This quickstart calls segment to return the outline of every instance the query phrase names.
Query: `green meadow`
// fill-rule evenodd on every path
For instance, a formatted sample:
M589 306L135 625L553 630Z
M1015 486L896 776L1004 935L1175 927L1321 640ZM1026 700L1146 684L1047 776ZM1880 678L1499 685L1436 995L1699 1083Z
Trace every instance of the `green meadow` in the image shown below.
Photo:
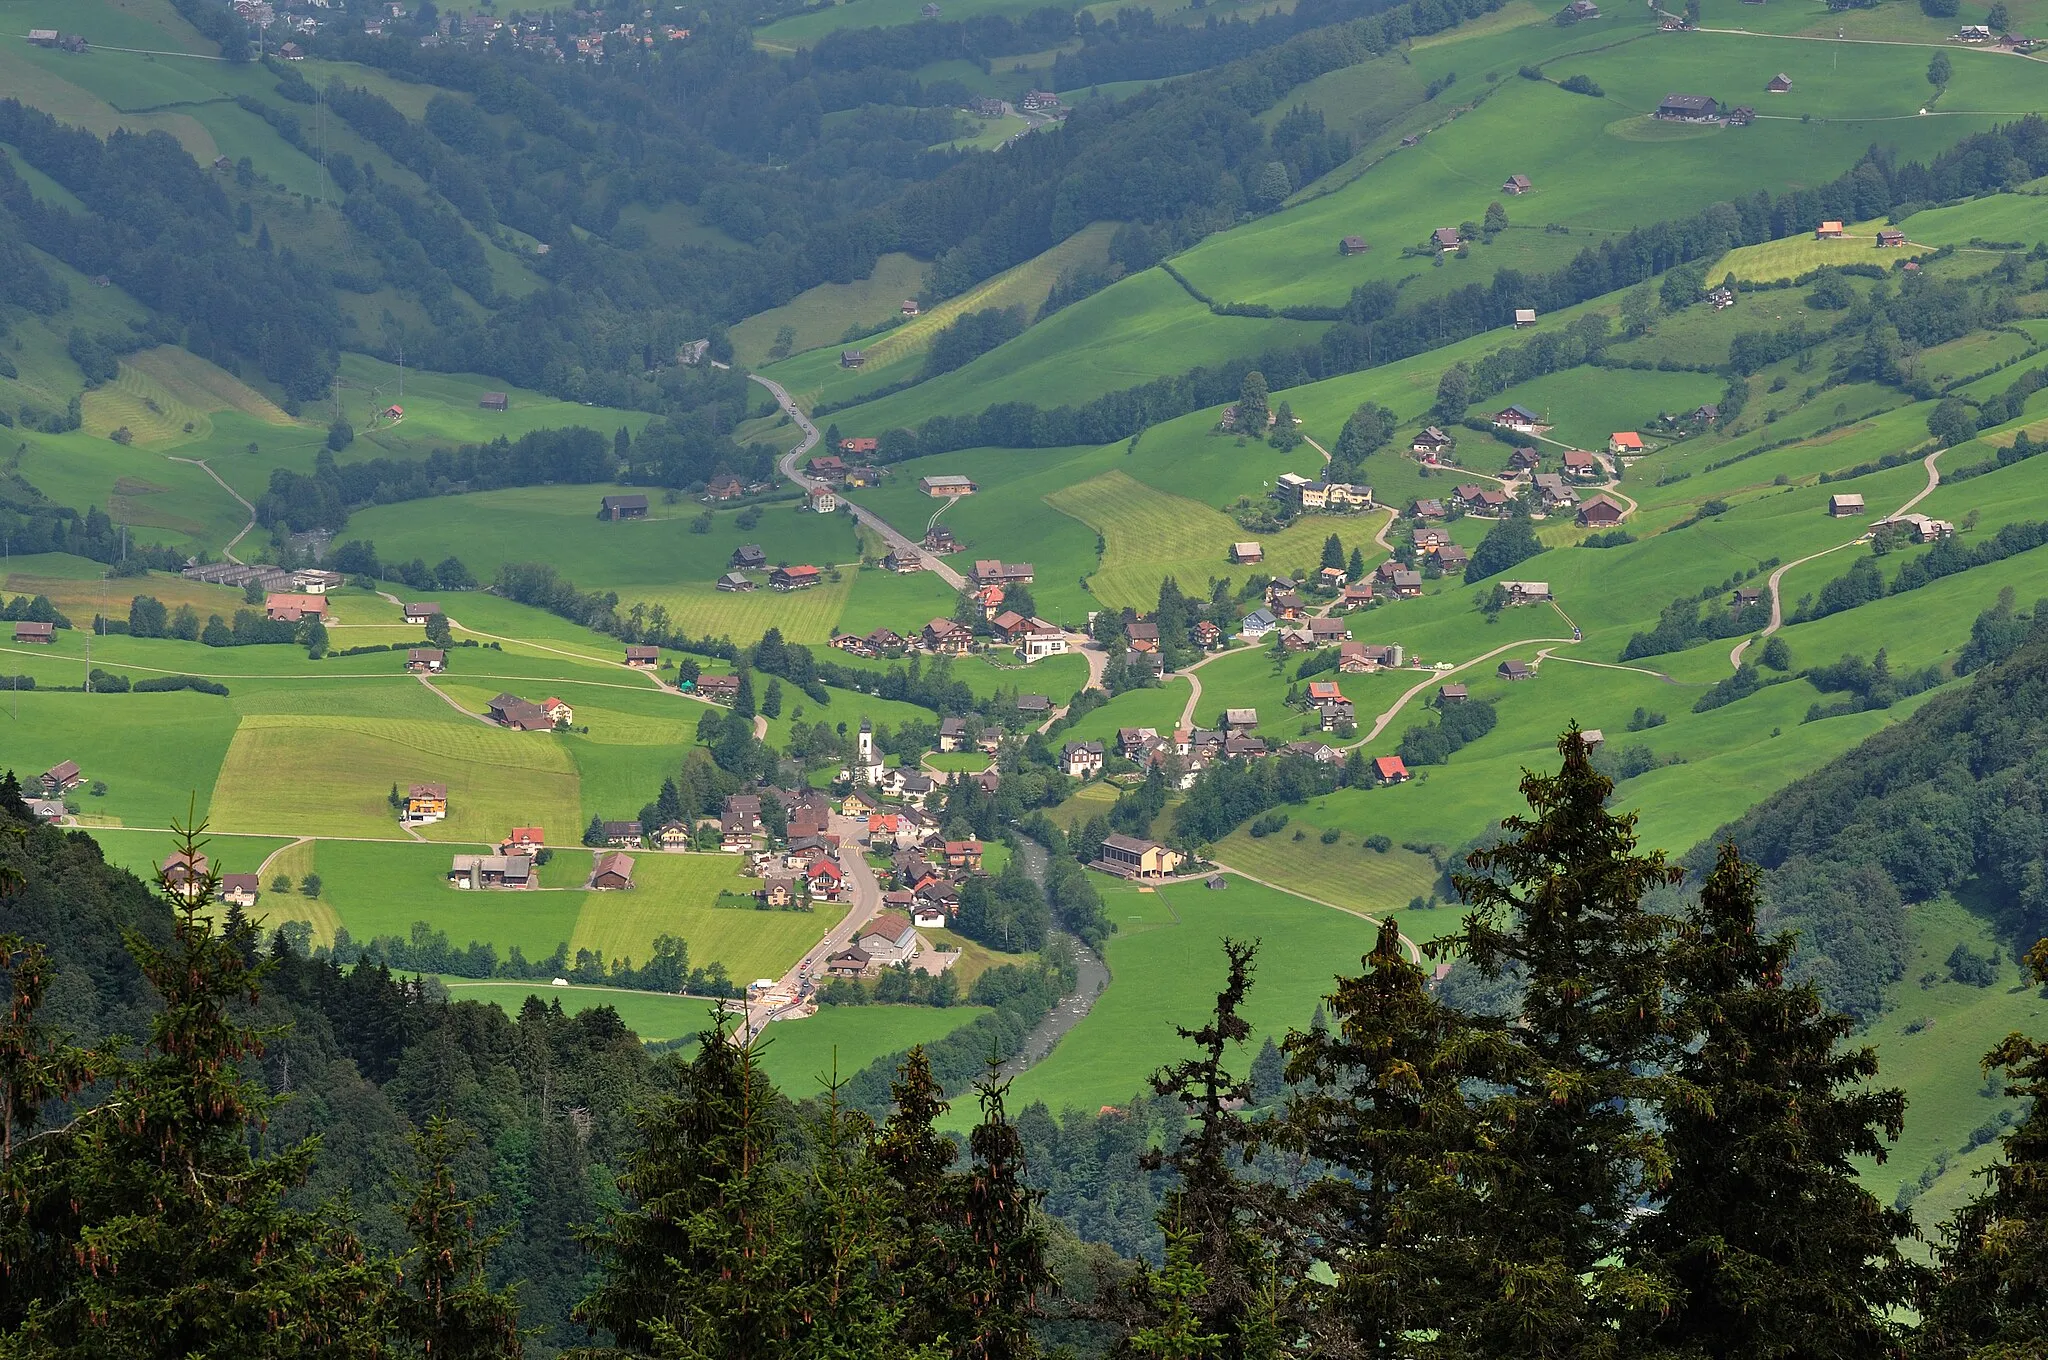
M835 1070L842 1081L877 1059L915 1045L932 1043L988 1013L987 1008L970 1006L941 1008L893 1006L822 1007L814 1016L771 1023L753 1046L762 1069L793 1100L816 1095Z

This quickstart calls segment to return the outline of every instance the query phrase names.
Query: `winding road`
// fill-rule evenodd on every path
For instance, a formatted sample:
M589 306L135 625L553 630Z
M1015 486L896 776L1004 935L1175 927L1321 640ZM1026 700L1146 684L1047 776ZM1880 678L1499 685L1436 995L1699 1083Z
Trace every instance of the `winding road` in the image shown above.
M201 469L248 512L249 517L242 529L223 547L223 556L232 564L243 565L240 559L234 554L233 549L257 524L255 507L243 497L213 469L206 460L165 455L167 460L195 465Z

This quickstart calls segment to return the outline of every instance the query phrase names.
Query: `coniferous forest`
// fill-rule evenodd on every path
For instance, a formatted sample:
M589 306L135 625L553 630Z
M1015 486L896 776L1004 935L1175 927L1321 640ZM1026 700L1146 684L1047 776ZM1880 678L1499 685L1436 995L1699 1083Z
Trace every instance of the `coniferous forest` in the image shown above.
M1259 941L1220 940L1214 1010L1152 1081L1156 1098L1103 1119L1132 1129L1088 1142L1009 1102L994 1069L959 1096L974 1121L963 1139L940 1130L951 1103L921 1049L895 1060L887 1110L872 1116L834 1087L793 1103L715 1018L689 1050L650 1053L605 1007L576 1016L531 1000L515 1019L366 962L344 972L216 904L218 877L148 885L106 863L89 834L35 824L11 774L0 788L1 955L11 996L0 1045L0 1357L333 1356L987 1357L2040 1356L2048 1328L2048 1041L2015 1033L1983 1056L2020 1108L1978 1193L1929 1241L1857 1182L1858 1163L1885 1156L1906 1108L1845 1015L1792 968L1794 936L1768 926L1763 871L1725 839L1689 873L1638 838L1574 728L1555 766L1525 776L1522 808L1451 876L1466 909L1461 929L1418 951L1391 920L1303 1030L1258 1036L1242 1015L1258 977ZM1902 748L1954 747L1955 724L1994 703L2024 710L2048 669L2048 650L2032 645L1899 728ZM1156 1237L1108 1231L1079 1181L1149 1205ZM1430 985L1437 960L1456 959L1508 1002L1464 1009ZM1874 756L1864 752L1786 794L1836 787ZM2026 955L2031 984L2048 987L2048 940ZM1769 807L1743 828L1768 843Z

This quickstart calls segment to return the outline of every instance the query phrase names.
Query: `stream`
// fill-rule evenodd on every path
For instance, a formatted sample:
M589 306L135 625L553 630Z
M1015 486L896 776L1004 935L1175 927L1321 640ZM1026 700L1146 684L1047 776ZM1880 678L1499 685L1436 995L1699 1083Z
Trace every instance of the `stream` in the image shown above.
M1072 947L1076 959L1078 980L1075 993L1061 1001L1026 1037L1021 1050L1001 1065L1000 1077L1010 1079L1048 1057L1061 1038L1088 1014L1112 976L1101 958L1080 939L1056 927L1050 933L1052 937L1064 940ZM1017 841L1027 873L1042 886L1050 855L1041 845L1020 836Z

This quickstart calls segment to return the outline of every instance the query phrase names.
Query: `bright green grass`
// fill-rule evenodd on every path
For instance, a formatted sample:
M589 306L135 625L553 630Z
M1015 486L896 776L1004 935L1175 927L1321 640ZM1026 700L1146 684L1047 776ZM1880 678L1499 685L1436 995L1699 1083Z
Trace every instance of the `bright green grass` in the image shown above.
M1126 691L1082 717L1059 735L1058 742L1100 740L1113 747L1117 729L1121 727L1149 727L1163 734L1170 732L1177 724L1190 692L1186 677L1171 677L1161 686Z
M739 361L751 364L765 363L781 327L789 326L795 333L791 354L837 344L849 328L869 329L899 316L902 302L915 298L923 285L924 265L907 254L891 253L880 256L870 276L849 284L826 283L812 287L781 306L756 314L732 328L731 335Z
M1950 244L1965 248L1972 239L2033 242L2044 236L2042 199L2037 195L2000 194L1948 207L1930 209L1915 214L1904 223L1910 239L1923 240L1935 245ZM1976 259L1982 267L1983 256Z
M1211 1005L1222 976L1222 937L1262 939L1257 979L1244 1012L1255 1030L1251 1043L1232 1063L1246 1065L1263 1037L1281 1038L1289 1027L1303 1027L1340 970L1354 971L1373 942L1373 928L1364 919L1232 877L1225 891L1208 890L1198 882L1141 893L1122 888L1106 891L1106 906L1119 927L1104 951L1113 979L1087 1018L1065 1037L1049 1057L1017 1078L1010 1095L1016 1109L1041 1100L1054 1110L1072 1106L1090 1112L1103 1105L1121 1104L1143 1088L1150 1071L1185 1054L1172 1026L1195 1024Z
M1047 504L1093 527L1106 543L1101 568L1088 579L1091 593L1106 606L1143 608L1157 601L1159 579L1170 574L1191 585L1229 571L1228 546L1245 532L1227 517L1194 501L1160 492L1115 469L1046 497Z
M986 769L991 759L984 753L978 751L933 752L924 758L923 763L927 768L951 773L955 772L976 773Z
M1712 276L1717 279L1730 272L1739 280L1768 282L1796 278L1824 265L1875 264L1888 269L1894 259L1915 259L1931 253L1932 242L1925 245L1909 226L1909 247L1878 250L1875 246L1877 230L1889 224L1882 220L1846 224L1844 238L1823 240L1807 234L1735 249L1713 266Z
M978 698L989 697L1000 689L1047 696L1057 704L1067 701L1086 682L1087 659L1079 653L1056 655L1025 665L1004 651L955 659L941 659L952 679L966 684ZM907 660L867 659L836 651L828 658L835 664L855 670L879 673L907 667ZM927 661L926 674L934 662Z
M648 413L590 406L508 386L503 380L481 375L440 373L407 368L401 397L398 366L362 354L346 353L340 366L343 412L357 430L358 440L346 457L367 458L386 452L403 457L454 444L488 442L502 435L513 438L533 430L582 425L609 432L623 426L637 433L649 419ZM510 407L504 412L482 410L477 403L487 392L507 392ZM406 415L401 422L383 423L377 413L392 405L401 405Z
M693 1035L711 1026L714 1003L705 999L597 986L572 985L561 987L512 980L482 980L439 974L453 1001L477 1001L494 1004L515 1017L530 996L546 1004L560 1004L566 1013L575 1014L601 1006L616 1010L622 1022L645 1042L663 1042Z
M1944 963L1958 941L1985 955L2001 945L1984 918L1947 897L1913 907L1908 916L1916 940L1903 979L1889 988L1890 1011L1859 1039L1878 1048L1880 1084L1903 1088L1909 1095L1904 1131L1884 1165L1865 1164L1862 1180L1888 1204L1902 1184L1915 1181L1940 1150L1959 1157L1969 1133L2011 1105L2009 1099L1989 1094L1979 1061L1992 1046L2016 1029L2038 1036L2048 1029L2048 1003L2037 988L2024 985L2009 956L2001 959L1996 983L1983 989L1949 980ZM1939 1221L1942 1209L1976 1188L1966 1164L1953 1167L1915 1210L1929 1228ZM1929 1022L1917 1034L1904 1032L1915 1021Z
M516 488L370 507L351 516L348 534L375 542L381 557L400 562L419 555L432 563L453 552L481 579L489 580L504 562L544 560L583 589L613 589L630 601L649 591L702 584L708 591L716 577L728 570L733 550L745 542L762 546L771 564L808 562L823 565L854 560L856 553L850 518L801 512L793 501L768 504L753 530L739 529L736 511L713 511L711 532L698 534L691 527L706 508L688 499L670 506L654 495L647 519L614 522L597 518L599 500L623 488L578 485ZM764 586L753 594L789 604L799 597L771 592ZM735 603L752 597L726 597Z
M1720 399L1726 381L1716 375L1581 368L1546 376L1512 387L1474 408L1480 413L1492 413L1514 402L1539 412L1553 426L1546 438L1584 449L1603 450L1611 432L1646 429L1660 412L1682 412ZM1538 443L1539 451L1554 456L1561 452L1554 447ZM1487 471L1496 471L1505 464L1505 447L1500 462Z
M4 694L5 736L0 738L0 762L25 777L69 759L77 760L87 780L102 780L109 786L106 798L90 798L83 788L72 794L83 812L133 825L162 827L189 818L195 796L198 815L208 816L215 783L237 725L229 700L188 691L166 694L99 696L32 691ZM227 830L227 821L215 816L216 824Z
M502 958L515 945L530 959L544 958L571 937L588 894L578 891L589 857L574 850L558 851L554 859L540 870L542 888L528 891L461 890L446 882L452 852L475 853L481 848L331 840L313 842L310 865L322 877L322 900L333 907L340 924L360 943L381 935L409 936L418 921L446 934L457 949L474 941L492 944Z
M820 1082L835 1070L843 1081L876 1060L918 1044L931 1044L989 1012L986 1007L838 1006L821 1008L815 1016L770 1024L754 1047L762 1069L791 1099L804 1099L819 1094Z
M927 571L903 575L877 567L861 569L855 574L845 607L836 624L838 631L861 636L885 625L907 636L932 617L950 616L955 602L955 591L935 574Z
M108 862L152 883L157 867L180 843L170 832L123 830L95 826L87 828ZM292 843L284 839L217 833L208 828L203 849L213 866L224 874L255 872L269 857ZM269 892L266 878L256 915L276 920L293 919L289 899L281 903Z
M633 853L635 887L628 891L586 893L570 939L572 951L589 948L611 962L626 957L645 961L657 934L675 934L688 942L693 967L722 961L733 979L744 984L758 977L779 977L840 918L841 910L828 906L811 913L719 909L712 905L721 891L743 891L752 885L741 879L739 857L715 854ZM589 860L566 850L557 859L588 872Z
M446 842L494 842L514 825L540 823L565 827L580 822L575 769L565 745L546 733L514 733L463 718L444 708L446 720L332 717L316 714L256 714L242 720L223 765L212 817L222 828L291 834L393 837L401 834L386 799L391 785L433 781L449 785L450 818L419 829L427 839Z
M1450 912L1408 910L1413 898L1430 899L1437 877L1431 860L1399 846L1384 853L1368 850L1354 834L1329 845L1322 844L1312 808L1292 817L1289 826L1279 833L1255 839L1240 828L1208 852L1218 862L1268 882L1279 883L1326 903L1384 917L1399 913L1406 933L1415 938L1429 938L1453 921Z

